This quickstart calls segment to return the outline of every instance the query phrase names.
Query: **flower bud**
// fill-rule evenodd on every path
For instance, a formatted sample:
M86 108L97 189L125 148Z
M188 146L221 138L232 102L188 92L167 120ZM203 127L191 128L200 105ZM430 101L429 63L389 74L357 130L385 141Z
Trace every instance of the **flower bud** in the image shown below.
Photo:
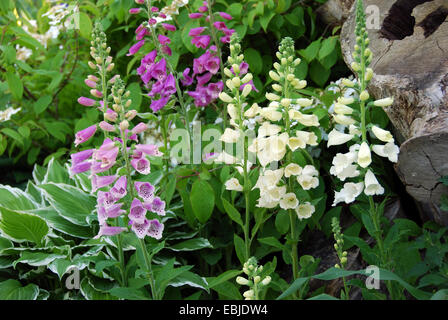
M249 73L245 75L241 81L243 84L247 83L253 79L253 75L250 73Z
M282 54L280 52L276 52L276 56L280 61L282 58Z
M282 101L280 102L283 107L289 107L291 103L291 99L284 98L280 100Z
M380 107L387 107L393 104L394 101L392 97L387 97L389 98L386 98L374 101L374 105Z
M263 280L262 283L265 287L267 285L271 282L271 278L270 276L266 276Z
M369 97L370 97L368 92L365 90L361 92L360 97L361 101L365 101L369 99Z
M280 80L280 76L274 71L271 70L269 73L269 75L271 78L272 79L275 81L279 81Z
M361 68L359 64L360 63L354 62L352 62L351 65L352 69L356 72L360 71L361 69Z
M99 127L104 131L110 132L114 132L115 130L115 126L113 126L113 125L106 122L107 121L102 121L99 123Z
M272 87L275 91L281 92L283 89L283 87L281 85L277 84L273 84Z
M342 257L340 261L342 265L345 265L347 262L347 257Z
M254 283L257 284L261 281L261 277L259 276L255 276L254 279Z
M254 291L252 290L247 290L249 291L245 291L243 294L244 297L248 299L250 299L254 298Z
M97 56L95 59L95 62L98 64L102 64L102 60L101 57Z
M235 85L234 87L232 80L228 79L227 81L226 79L226 86L231 90L235 89Z
M108 65L106 69L108 72L112 71L115 65L113 64L115 63L112 63Z
M130 121L135 118L136 114L137 116L137 111L135 110L132 110L128 111L125 115L126 119Z
M129 122L127 120L123 120L119 125L121 131L124 131L129 128Z
M132 105L132 100L131 99L127 100L127 101L125 105L125 107L128 107L126 108L130 107L131 103Z
M288 74L286 77L289 82L290 80L290 82L294 80L295 78L294 74Z
M233 87L239 87L241 85L241 81L239 77L234 77L233 79L232 77L232 81L231 79L233 85L235 86Z
M247 97L250 93L252 90L252 85L248 84L246 84L243 89L242 95L243 97Z
M97 89L94 89L90 90L91 95L93 95L93 96L98 98L102 98L103 94L99 91Z
M245 285L249 284L249 280L243 277L239 276L236 278L236 282L241 285Z
M234 101L233 100L227 93L223 92L222 92L219 94L219 98L224 102L230 103Z
M276 70L278 71L281 67L279 63L275 62L273 65Z
M88 74L87 79L91 81L98 82L99 80L100 79L93 75L89 75Z
M239 74L240 73L240 69L238 64L233 64L232 67L235 74Z
M90 68L95 70L96 68L97 70L97 66L91 61L89 61L88 64Z
M298 58L294 60L294 65L296 66L300 64L301 63L301 59L299 58Z
M277 95L273 93L266 93L266 98L271 101L276 101L280 99L281 98Z
M106 58L106 63L108 64L112 62L112 58L113 57L109 56Z
M281 60L281 64L284 65L288 64L287 63L287 59L286 58L282 58Z
M372 69L371 68L367 68L366 70L365 79L366 81L370 81L373 77L374 73Z
M355 85L353 81L349 80L350 79L343 78L341 82L342 82L343 85L351 88L355 86L353 85Z
M307 81L305 80L301 80L296 84L294 84L295 89L299 90L305 88L307 85Z
M233 74L228 68L224 68L224 72L227 77L232 78L234 75Z

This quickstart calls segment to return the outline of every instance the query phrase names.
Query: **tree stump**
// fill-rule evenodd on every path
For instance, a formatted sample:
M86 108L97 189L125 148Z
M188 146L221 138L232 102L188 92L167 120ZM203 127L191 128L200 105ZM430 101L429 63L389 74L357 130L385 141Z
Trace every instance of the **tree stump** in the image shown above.
M448 175L448 97L447 93L448 81L448 0L364 0L365 8L373 4L379 8L379 29L369 29L370 47L374 56L371 66L375 75L368 89L375 98L393 96L395 100L393 105L385 109L395 129L398 142L401 142L401 150L396 169L408 192L421 204L425 215L441 224L448 225L448 212L440 211L440 197L444 194L448 194L448 188L439 182L440 177ZM355 40L354 32L355 26L355 12L354 5L342 29L341 42L344 59L349 66L353 60L352 55ZM375 18L367 14L367 20Z

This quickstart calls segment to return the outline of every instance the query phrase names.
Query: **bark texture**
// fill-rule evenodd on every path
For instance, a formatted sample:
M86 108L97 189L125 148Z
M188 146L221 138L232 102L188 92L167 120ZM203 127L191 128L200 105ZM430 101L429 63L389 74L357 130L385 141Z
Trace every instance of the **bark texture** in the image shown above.
M448 0L364 0L365 8L373 4L379 8L379 29L369 29L370 47L374 55L371 66L376 74L368 89L375 98L393 96L395 100L394 104L385 110L396 130L397 140L401 143L401 151L396 169L408 192L421 203L427 216L444 225L448 225L448 213L440 210L440 197L444 194L448 194L448 189L438 181L443 176L448 175L448 21ZM341 42L344 59L349 66L353 60L352 55L354 43L355 15L354 5L342 29ZM367 22L374 22L375 17L368 15Z

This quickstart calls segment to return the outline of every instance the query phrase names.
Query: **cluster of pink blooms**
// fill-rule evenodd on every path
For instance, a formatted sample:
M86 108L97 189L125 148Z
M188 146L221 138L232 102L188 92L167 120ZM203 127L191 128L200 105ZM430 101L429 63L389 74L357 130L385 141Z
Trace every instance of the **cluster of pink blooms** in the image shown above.
M135 144L131 147L127 147L120 138L116 137L114 139L106 138L101 146L97 149L88 149L71 155L72 163L71 171L72 175L91 170L92 193L98 191L97 198L97 211L100 230L97 236L112 236L127 230L127 228L111 226L107 223L107 218L116 218L126 213L122 208L124 202L118 202L127 195L127 176L107 175L98 175L113 168L117 164L120 148L126 147L129 152L129 160L132 167L138 172L145 175L150 173L150 162L147 156L162 156L157 146L148 144ZM147 235L156 239L161 238L164 227L157 219L148 220L146 216L147 210L161 216L165 215L165 202L154 195L154 186L146 182L135 182L134 186L138 195L144 201L142 202L137 198L133 199L128 216L131 228L139 238L143 238ZM75 146L87 141L95 134L97 128L96 124L76 133ZM130 131L126 129L127 140L137 142L137 134L146 131L147 127L144 123L140 123ZM109 191L98 190L114 184ZM109 124L116 131L122 129Z
M187 91L187 94L194 98L194 104L197 106L207 106L218 98L219 94L223 89L224 85L222 81L214 82L209 82L213 76L219 71L220 65L220 59L218 55L216 45L209 46L211 41L211 36L203 33L208 29L204 26L190 29L189 34L192 44L207 51L198 58L193 60L193 73L190 77L190 68L186 68L183 73L182 85L187 86L193 84L195 76L197 84L194 91ZM230 36L236 31L233 29L228 29L224 21L215 21L212 26L219 32L223 33L219 40L223 43L230 43ZM203 6L199 7L198 12L192 13L188 16L192 19L201 19L205 17L206 22L210 21L210 15L204 16L204 14L208 12L207 1L203 1ZM219 12L219 16L226 20L231 20L232 16L224 12Z
M157 50L153 50L142 58L140 65L137 70L138 74L147 88L151 90L148 94L152 99L150 107L155 113L163 108L168 102L170 98L176 91L176 87L174 75L167 72L167 60L161 56L159 57ZM151 7L151 14L152 16L149 21L139 25L135 32L137 43L132 46L129 50L128 56L136 54L141 48L147 40L146 37L151 35L150 26L156 27L157 20L153 17L157 15L161 18L166 18L165 14L159 12L158 7ZM171 39L166 35L160 34L157 37L162 53L169 56L173 55L171 49L168 45L171 43ZM161 23L162 28L168 31L176 31L176 26L166 23ZM142 8L133 8L129 10L132 15L140 12Z

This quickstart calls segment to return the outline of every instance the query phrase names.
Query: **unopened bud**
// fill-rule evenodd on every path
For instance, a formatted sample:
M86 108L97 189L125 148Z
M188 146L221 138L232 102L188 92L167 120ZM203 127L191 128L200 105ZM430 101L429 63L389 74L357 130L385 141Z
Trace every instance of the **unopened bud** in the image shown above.
M361 92L360 97L361 101L365 101L369 99L369 97L370 97L368 92L365 90Z
M112 63L108 65L106 69L108 72L112 71L115 65L113 64L115 63Z
M90 68L95 70L96 68L97 70L97 66L91 61L89 61L88 64Z
M136 114L137 116L137 111L135 110L132 110L128 111L125 115L126 119L130 121L135 118Z
M119 125L120 129L123 131L124 131L129 128L129 122L127 120L123 120Z

